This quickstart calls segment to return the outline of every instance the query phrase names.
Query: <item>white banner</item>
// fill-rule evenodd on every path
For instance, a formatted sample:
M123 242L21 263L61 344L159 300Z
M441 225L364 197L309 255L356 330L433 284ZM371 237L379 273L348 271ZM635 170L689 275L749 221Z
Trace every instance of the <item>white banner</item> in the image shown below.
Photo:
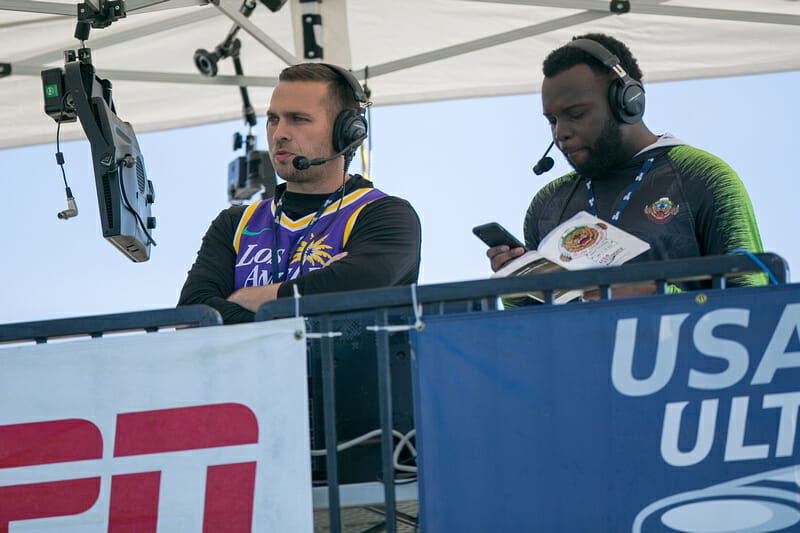
M0 532L40 531L74 533L261 532L301 532L313 529L308 418L305 327L302 318L257 323L69 341L0 348Z

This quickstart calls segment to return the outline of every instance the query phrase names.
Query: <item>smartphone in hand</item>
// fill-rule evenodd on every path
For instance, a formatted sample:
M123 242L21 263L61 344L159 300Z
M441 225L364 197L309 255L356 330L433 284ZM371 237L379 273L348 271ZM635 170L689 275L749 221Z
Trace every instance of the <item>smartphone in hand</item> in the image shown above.
M472 230L475 235L490 247L505 245L512 249L518 247L524 248L524 244L522 243L502 226L496 222L491 222L474 227Z

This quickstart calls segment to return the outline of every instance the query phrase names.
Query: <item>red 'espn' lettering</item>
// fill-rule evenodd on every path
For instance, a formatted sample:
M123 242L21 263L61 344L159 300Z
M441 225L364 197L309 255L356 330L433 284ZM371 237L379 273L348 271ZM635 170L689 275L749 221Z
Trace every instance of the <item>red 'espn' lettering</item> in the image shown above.
M8 468L94 459L102 457L103 440L100 431L92 422L80 419L66 419L50 421L0 426L0 468Z
M258 443L258 424L254 413L244 405L232 403L219 404L117 414L114 456L119 457ZM69 419L0 426L0 469L102 458L102 436L97 426L86 420ZM0 487L0 533L7 533L10 522L39 518L73 515L89 510L99 497L101 477L92 477ZM251 531L256 465L255 461L207 466L203 521L203 532L247 533ZM108 533L155 533L157 528L161 470L112 475L111 480Z
M0 487L0 533L8 533L10 522L23 520L79 514L91 508L98 499L101 477L90 478L2 487Z
M258 426L254 413L244 405L231 403L222 404L138 412L118 415L114 453L116 457L256 443L258 439Z
M251 529L256 466L255 462L209 466L207 472L207 477L203 529L203 533L214 533L218 532L233 533L249 533Z
M157 525L159 491L160 485L160 472L146 472L134 474L115 475L112 477L108 533L156 533Z

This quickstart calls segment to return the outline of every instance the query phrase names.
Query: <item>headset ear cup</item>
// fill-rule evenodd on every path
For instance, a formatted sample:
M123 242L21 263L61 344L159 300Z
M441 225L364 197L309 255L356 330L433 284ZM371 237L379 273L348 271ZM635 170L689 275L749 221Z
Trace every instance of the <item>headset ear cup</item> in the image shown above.
M333 143L334 151L338 152L354 142L358 139L366 136L367 130L367 123L364 117L358 110L352 109L345 109L338 115L333 127Z
M635 123L641 120L644 112L645 96L643 86L638 82L626 76L626 79L617 79L609 86L609 103L613 114L619 121L631 124Z

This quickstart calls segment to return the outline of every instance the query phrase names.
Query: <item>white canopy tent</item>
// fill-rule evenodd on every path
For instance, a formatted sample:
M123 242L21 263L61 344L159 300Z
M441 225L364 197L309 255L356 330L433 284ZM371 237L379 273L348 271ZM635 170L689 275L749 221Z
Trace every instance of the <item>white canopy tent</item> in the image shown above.
M112 81L118 114L141 132L210 123L242 117L242 104L237 85L247 85L257 113L262 115L278 74L285 65L308 60L303 40L303 15L318 14L322 23L313 27L315 41L323 48L322 60L350 67L371 88L374 105L380 105L538 92L541 82L541 62L547 52L578 34L597 31L614 34L632 47L649 82L800 70L800 2L793 0L632 0L628 2L597 0L323 0L311 1L291 0L275 13L259 2L249 19L240 14L241 0L126 0L127 16L102 29L93 29L88 42L99 75ZM78 3L74 0L0 0L0 63L2 99L0 103L0 149L52 142L55 123L43 113L41 70L64 65L63 50L80 48L80 42L73 37ZM220 60L220 74L212 79L199 74L192 59L196 48L215 49L235 23L239 24L244 77L235 77L230 59ZM62 131L63 139L83 138L83 132L77 127ZM628 3L628 13L612 14L611 6Z
M423 225L421 284L483 278L490 273L484 246L470 231L474 225L496 219L519 237L530 198L548 181L570 169L560 155L551 173L536 177L530 170L551 140L538 96L542 58L575 35L596 30L613 34L627 42L643 68L649 100L644 122L656 133L671 132L692 145L718 155L739 173L752 199L766 250L782 254L793 266L800 263L791 217L796 210L796 179L790 158L796 151L794 130L800 116L792 102L800 85L800 1L631 0L629 14L611 15L607 0L507 0L329 0L307 3L290 0L275 14L261 0L239 34L245 78L236 79L231 59L222 60L217 78L202 77L192 61L196 48L213 50L230 31L243 0L219 0L218 4L188 0L125 0L129 15L102 29L93 29L87 42L100 76L112 80L118 115L134 125L156 191L157 245L147 263L132 263L102 239L89 147L79 123L62 125L60 149L66 158L66 174L82 214L66 221L55 218L65 205L62 175L55 162L56 123L45 114L40 70L64 65L63 51L81 47L73 35L77 0L0 0L0 72L12 71L0 79L0 168L3 172L4 230L0 235L3 256L0 322L120 312L173 306L208 224L227 203L227 166L241 152L231 151L230 135L244 123L238 84L247 84L255 110L262 117L278 73L289 62L305 60L300 17L304 10L318 9L323 23L315 35L324 48L323 60L352 67L363 81L366 70L376 108L369 123L375 150L375 184L387 193L404 197L416 208ZM263 121L255 133L265 148ZM161 130L209 123L201 128ZM737 75L729 80L698 79Z

